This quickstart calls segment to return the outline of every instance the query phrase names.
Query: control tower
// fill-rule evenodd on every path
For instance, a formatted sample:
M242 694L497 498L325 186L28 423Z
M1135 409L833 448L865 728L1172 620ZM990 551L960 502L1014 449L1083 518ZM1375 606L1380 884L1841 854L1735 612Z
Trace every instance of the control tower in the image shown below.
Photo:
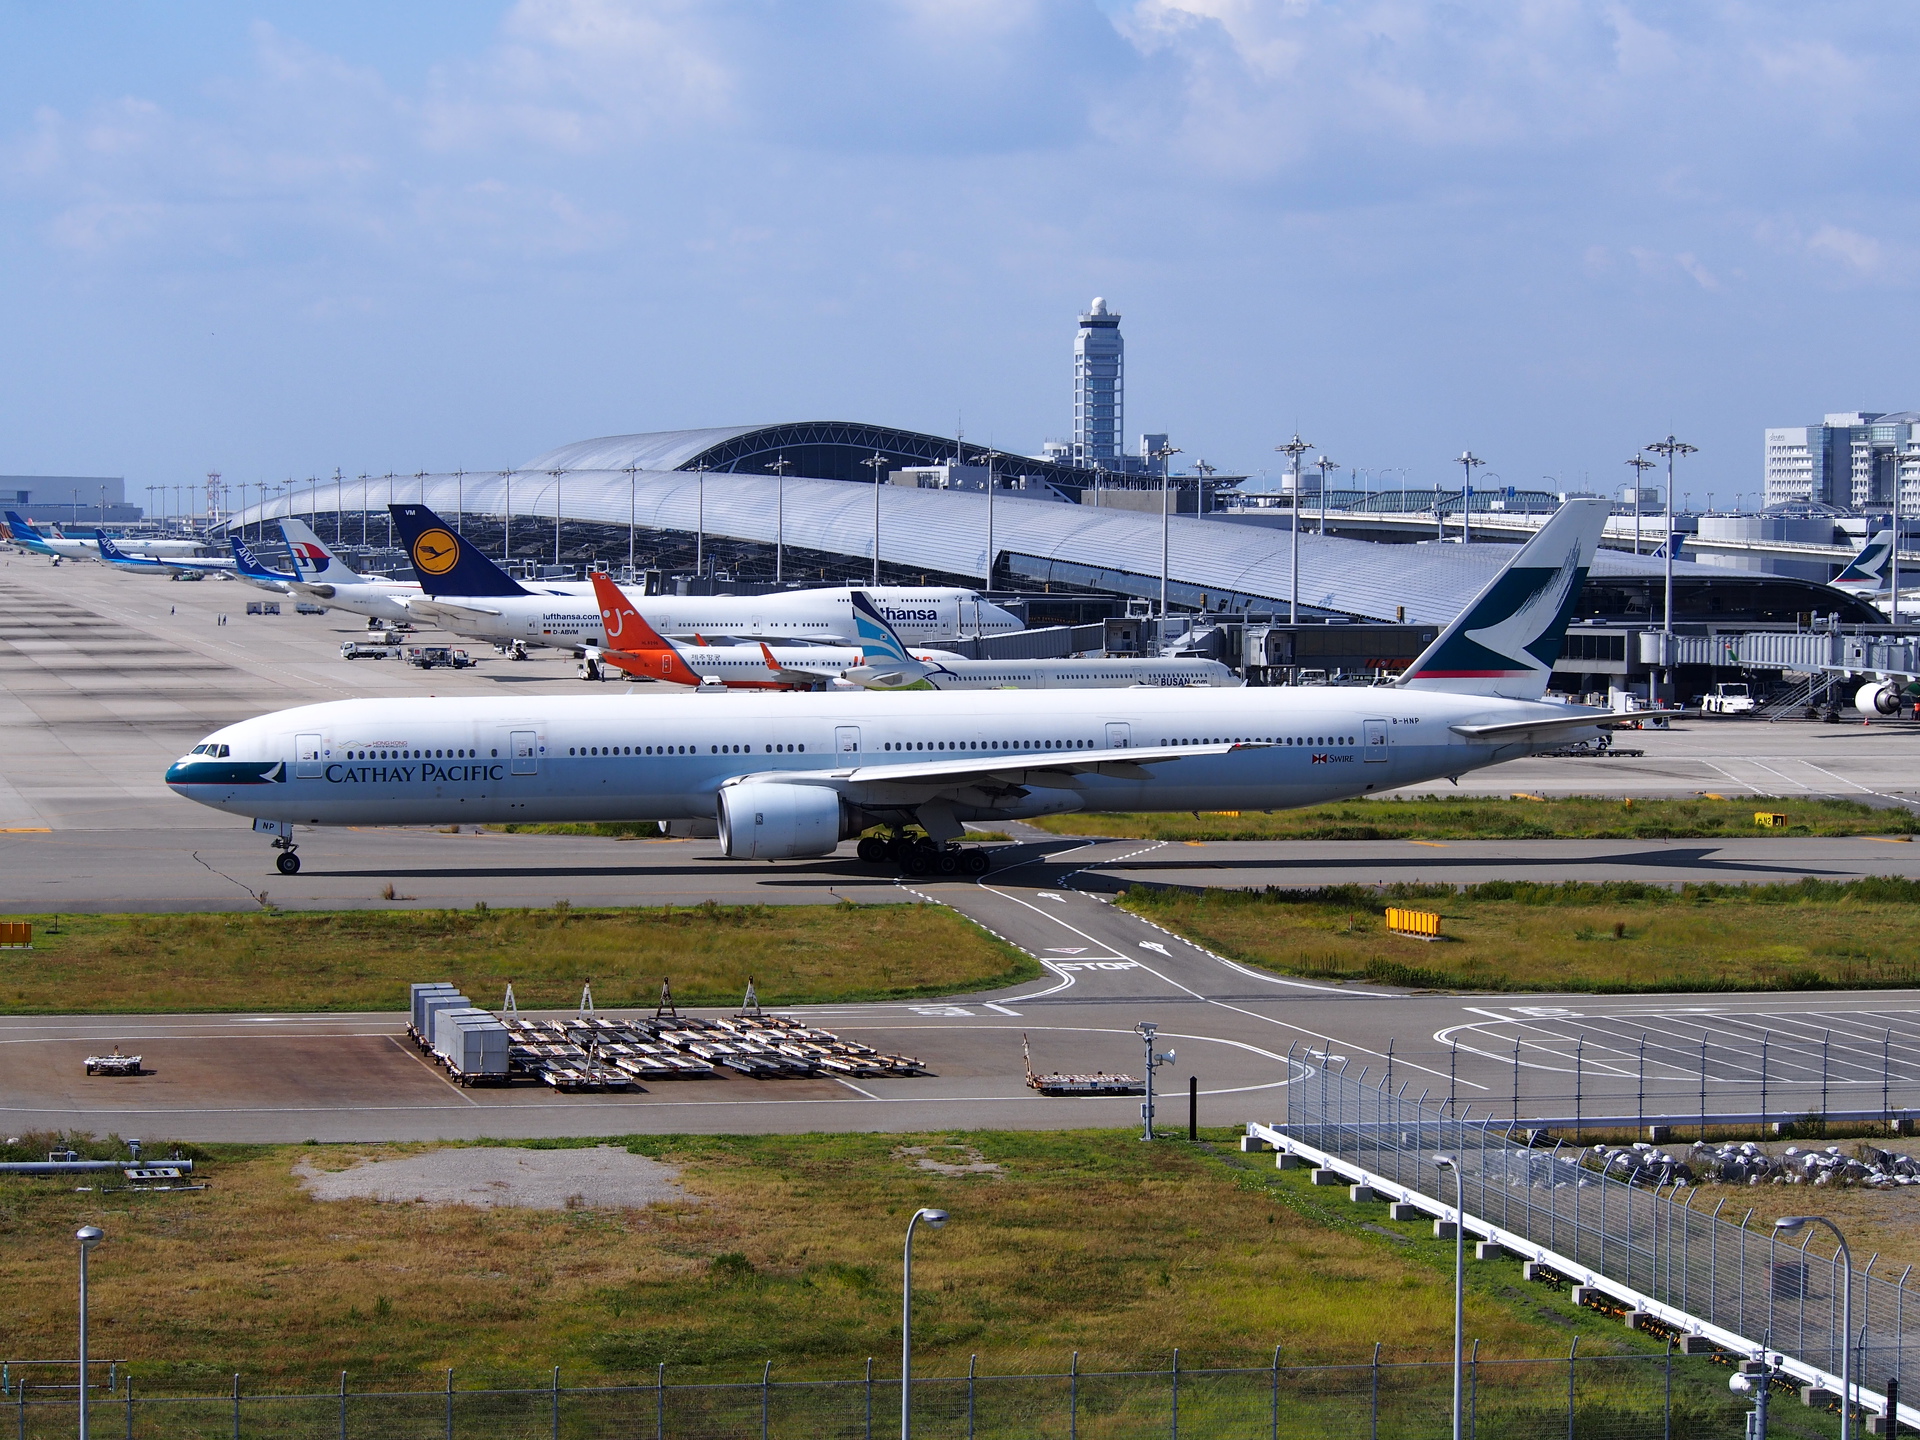
M1095 296L1088 312L1081 314L1075 344L1075 366L1072 461L1080 466L1103 467L1116 465L1122 453L1124 373L1124 342L1119 330L1120 315L1109 312L1104 298Z

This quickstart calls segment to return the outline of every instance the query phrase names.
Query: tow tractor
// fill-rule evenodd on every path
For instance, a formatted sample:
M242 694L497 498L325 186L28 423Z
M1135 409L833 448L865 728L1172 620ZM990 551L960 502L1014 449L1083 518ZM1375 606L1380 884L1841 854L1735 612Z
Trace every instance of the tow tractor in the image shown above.
M1723 715L1750 714L1756 711L1757 703L1746 682L1721 682L1715 684L1711 692L1703 697L1700 706L1702 713Z

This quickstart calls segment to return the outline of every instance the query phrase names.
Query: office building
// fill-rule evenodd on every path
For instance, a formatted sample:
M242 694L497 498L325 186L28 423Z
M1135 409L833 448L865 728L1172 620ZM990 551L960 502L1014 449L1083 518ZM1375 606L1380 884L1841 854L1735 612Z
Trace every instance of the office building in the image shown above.
M1768 428L1765 433L1765 504L1818 503L1844 509L1890 508L1898 485L1904 507L1911 512L1920 484L1920 455L1914 454L1920 428L1920 411L1899 412L1841 412L1826 415L1819 425Z

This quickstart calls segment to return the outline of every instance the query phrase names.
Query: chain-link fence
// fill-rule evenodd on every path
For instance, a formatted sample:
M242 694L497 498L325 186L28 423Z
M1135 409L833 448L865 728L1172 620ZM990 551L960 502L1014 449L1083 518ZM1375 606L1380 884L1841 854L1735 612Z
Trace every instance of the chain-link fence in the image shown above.
M1452 1208L1456 1183L1432 1163L1437 1153L1458 1156L1469 1230L1476 1220L1508 1232L1653 1300L1827 1372L1841 1372L1847 1268L1840 1253L1815 1249L1816 1228L1785 1239L1770 1222L1803 1206L1809 1191L1795 1187L1760 1213L1744 1191L1679 1183L1652 1187L1594 1168L1580 1147L1536 1147L1509 1120L1452 1115L1442 1101L1417 1099L1345 1073L1345 1067L1326 1066L1289 1088L1288 1134L1325 1153ZM1875 1276L1872 1259L1850 1275L1855 1381L1877 1391L1903 1371L1904 1351L1920 1338L1905 1334L1906 1272Z
M684 1384L671 1382L663 1367L644 1385L566 1387L558 1382L531 1388L358 1392L289 1396L249 1394L239 1382L225 1396L145 1396L123 1373L114 1393L95 1393L88 1408L91 1431L102 1440L212 1440L216 1437L283 1437L287 1440L590 1440L750 1440L872 1440L900 1432L900 1381L872 1375L824 1381L776 1381L769 1370L760 1383ZM1188 1369L1176 1357L1168 1369L1140 1372L1091 1372L915 1378L912 1431L925 1440L1082 1440L1201 1437L1211 1440L1440 1440L1451 1435L1452 1365L1446 1361L1299 1367ZM1725 1369L1679 1355L1480 1361L1475 1351L1463 1369L1462 1431L1474 1440L1734 1440L1743 1434L1745 1408L1725 1392ZM18 1440L75 1435L78 1420L75 1387L16 1382L9 1406Z

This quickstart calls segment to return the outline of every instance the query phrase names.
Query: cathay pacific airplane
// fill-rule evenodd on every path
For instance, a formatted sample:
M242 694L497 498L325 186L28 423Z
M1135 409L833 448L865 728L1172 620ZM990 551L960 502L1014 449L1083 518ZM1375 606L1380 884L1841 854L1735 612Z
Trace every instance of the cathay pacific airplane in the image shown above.
M395 504L390 509L426 595L407 604L417 614L455 632L487 639L581 650L605 646L604 627L591 583L515 581L424 505ZM724 636L848 643L856 639L849 587L790 590L757 596L646 596L635 601L655 630L671 637ZM922 644L967 636L1007 633L1024 628L1019 617L985 600L975 591L950 587L866 587L872 602L908 637Z
M281 872L295 874L294 825L413 825L513 821L696 820L714 824L726 855L768 860L820 856L875 825L891 828L909 870L981 868L985 857L952 849L968 821L993 822L1080 810L1164 811L1297 807L1459 775L1598 733L1610 713L1544 702L1544 694L1610 506L1600 499L1566 503L1393 686L877 693L716 694L360 699L297 707L221 728L178 760L164 777L176 793L273 831ZM863 859L884 858L887 845L863 843ZM905 842L906 826L923 829L928 842Z

